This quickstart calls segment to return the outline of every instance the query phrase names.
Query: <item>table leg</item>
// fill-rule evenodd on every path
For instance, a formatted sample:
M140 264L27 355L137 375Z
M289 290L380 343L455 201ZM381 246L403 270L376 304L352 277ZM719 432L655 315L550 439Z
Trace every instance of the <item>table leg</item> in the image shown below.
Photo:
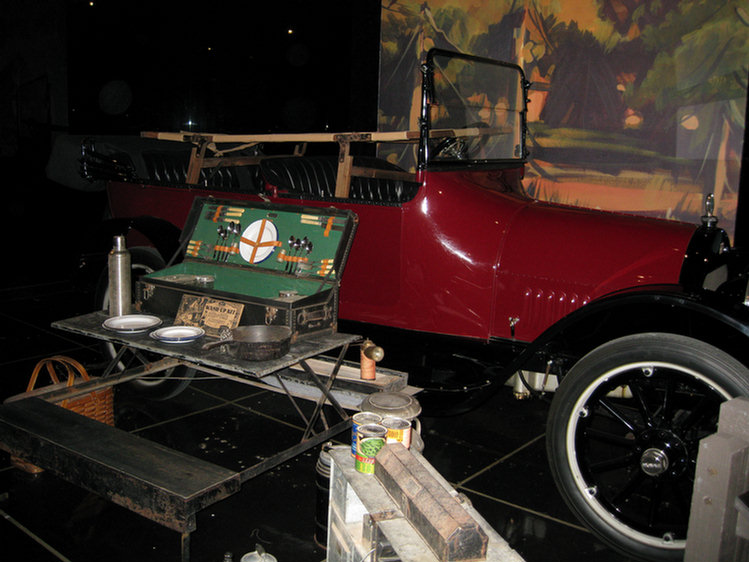
M279 384L291 402L297 412L303 420L308 427L310 422L304 414L298 404L278 373L275 373L274 375Z
M124 345L120 347L120 348L107 366L105 370L102 374L102 378L109 376L121 359L128 347Z
M183 532L181 535L181 562L190 562L190 532Z
M334 383L349 346L347 344L342 347L335 365L330 374L326 386L322 383L317 375L304 359L299 363L309 378L320 390L322 394L318 400L302 439L307 439L314 431L313 427L317 420L320 416L326 400L330 401L330 403L343 420L347 420L349 416L343 409L330 391Z

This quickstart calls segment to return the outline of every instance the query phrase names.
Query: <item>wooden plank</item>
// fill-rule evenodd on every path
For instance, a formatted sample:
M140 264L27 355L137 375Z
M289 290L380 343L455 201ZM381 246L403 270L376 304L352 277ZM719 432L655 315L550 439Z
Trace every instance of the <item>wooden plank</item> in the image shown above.
M324 142L334 143L343 142L416 142L420 137L419 130L405 130L402 131L366 132L324 133L256 134L232 134L210 133L176 132L153 132L145 131L140 134L144 138L148 138L184 142L242 143L285 142L291 143ZM486 127L469 127L452 129L434 129L430 131L430 138L439 138L453 136L472 136L502 134L509 134L513 132L513 127L490 128Z
M338 164L337 177L336 181L335 196L338 198L348 198L350 189L351 175L351 171L353 160L353 156L346 154Z
M240 486L240 478L238 473L190 456L93 420L37 398L30 398L0 406L0 448L46 469L66 480L169 528L181 532L190 532L196 529L195 515L198 511L238 491Z
M204 139L209 142L220 143L276 142L287 142L291 143L312 142L337 142L336 133L310 133L288 134L227 134L205 133L177 132L142 132L141 137L146 138L184 142L195 142L199 139Z
M203 162L207 145L207 143L200 143L199 145L192 148L188 169L186 176L186 184L197 184L200 177L200 172L203 166Z
M359 364L351 362L344 362L341 366L337 375L337 381L355 381L365 385L375 386L378 390L399 391L406 387L407 377L405 373L379 367L376 367L376 378L373 380L367 380L361 379L361 374ZM330 359L311 358L307 360L308 365L320 376L330 376L335 362ZM302 370L301 366L294 364L291 368L298 371Z
M705 438L700 441L684 559L685 562L702 562L708 560L734 560L747 559L733 557L739 549L746 549L746 541L737 537L736 532L738 513L734 506L735 498L747 489L747 476L749 469L749 440L718 432Z
M330 503L329 507L330 525L328 536L328 561L339 562L343 559L342 553L348 556L347 560L361 560L374 553L378 545L371 542L375 529L368 528L370 522L375 523L399 558L405 562L435 562L439 559L434 554L428 541L424 540L411 523L410 514L403 512L376 477L356 471L349 446L335 446L330 449L331 467ZM508 544L468 502L457 499L459 495L429 463L417 451L408 452L426 472L424 476L433 478L439 486L455 499L488 538L485 562L524 562L523 558Z
M699 446L684 558L685 562L701 562L707 560L746 560L749 555L749 542L736 533L740 513L735 506L736 498L749 488L749 397L738 397L722 403L719 416L718 432L701 440Z
M392 498L394 502L425 541L438 559L443 562L483 560L487 557L488 537L481 527L463 508L456 497L450 495L435 477L428 472L401 443L387 444L377 453L375 467L375 477Z

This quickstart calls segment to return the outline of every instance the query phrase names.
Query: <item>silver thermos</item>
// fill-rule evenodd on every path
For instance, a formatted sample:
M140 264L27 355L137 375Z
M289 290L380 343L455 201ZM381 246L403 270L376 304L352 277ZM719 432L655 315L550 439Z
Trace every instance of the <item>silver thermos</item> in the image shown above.
M129 251L127 250L124 236L120 235L114 237L114 244L108 258L109 302L109 316L122 316L130 313L132 304L131 271L131 257Z

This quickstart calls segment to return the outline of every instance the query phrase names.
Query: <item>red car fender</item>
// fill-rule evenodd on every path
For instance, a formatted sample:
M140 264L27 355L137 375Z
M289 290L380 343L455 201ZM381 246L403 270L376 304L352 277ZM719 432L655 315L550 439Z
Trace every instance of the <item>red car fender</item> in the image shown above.
M598 212L536 202L519 212L509 230L498 269L495 305L496 314L491 336L531 341L561 318L602 295L626 288L654 284L674 284L678 282L687 246L696 229L694 225L605 212Z

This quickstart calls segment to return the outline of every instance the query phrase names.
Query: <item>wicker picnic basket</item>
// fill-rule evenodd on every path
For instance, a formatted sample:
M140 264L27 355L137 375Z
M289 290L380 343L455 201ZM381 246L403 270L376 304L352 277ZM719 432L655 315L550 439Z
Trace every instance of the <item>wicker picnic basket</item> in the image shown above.
M83 365L74 359L63 356L54 356L39 361L32 372L27 388L26 393L30 393L34 391L40 373L45 367L54 385L43 387L44 391L65 387L70 387L77 382L92 380ZM110 385L101 389L94 390L84 395L62 401L59 406L109 425L114 425L113 401L113 390ZM61 382L57 372L67 377L66 383Z
M14 401L33 396L45 398L45 394L51 391L73 386L76 382L87 381L92 378L81 364L74 359L59 355L43 359L36 364L29 381L26 392L13 396L5 401ZM112 386L107 386L77 397L63 400L59 405L65 408L111 426L114 425L113 390ZM29 462L16 456L10 457L14 465L28 472L37 473L43 470ZM37 381L42 370L46 370L53 384L37 388ZM61 382L61 377L67 377L66 382Z

